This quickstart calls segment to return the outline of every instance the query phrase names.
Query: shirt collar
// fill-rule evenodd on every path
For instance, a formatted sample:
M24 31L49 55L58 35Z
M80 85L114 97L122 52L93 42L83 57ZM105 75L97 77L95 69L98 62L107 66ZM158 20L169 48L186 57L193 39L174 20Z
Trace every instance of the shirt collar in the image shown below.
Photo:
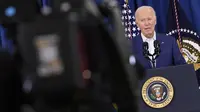
M156 40L156 32L154 30L154 34L153 38L149 38L145 37L141 32L141 36L143 41L144 42L148 40Z

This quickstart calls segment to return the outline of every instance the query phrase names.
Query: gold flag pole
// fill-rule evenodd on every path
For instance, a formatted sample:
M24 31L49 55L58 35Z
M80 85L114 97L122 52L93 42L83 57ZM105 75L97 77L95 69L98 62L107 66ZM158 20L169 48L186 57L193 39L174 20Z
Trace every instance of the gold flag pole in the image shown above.
M125 3L128 4L128 0L125 0Z

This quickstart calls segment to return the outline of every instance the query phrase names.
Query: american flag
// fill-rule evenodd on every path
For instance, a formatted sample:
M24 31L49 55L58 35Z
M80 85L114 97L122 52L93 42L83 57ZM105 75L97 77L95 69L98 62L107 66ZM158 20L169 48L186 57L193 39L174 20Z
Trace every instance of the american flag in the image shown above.
M124 2L122 8L122 25L124 26L125 30L125 37L129 39L131 39L136 36L140 33L140 30L137 26L135 22L135 18L134 15L131 10L130 6L129 6L127 1L129 0L124 0Z

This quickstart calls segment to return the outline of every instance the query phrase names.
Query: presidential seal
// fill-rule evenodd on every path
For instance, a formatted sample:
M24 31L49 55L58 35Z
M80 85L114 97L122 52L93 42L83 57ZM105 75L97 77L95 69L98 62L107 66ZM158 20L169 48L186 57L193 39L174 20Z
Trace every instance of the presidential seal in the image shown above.
M183 28L182 28L178 30L177 29L173 30L166 34L166 35L173 36L177 38L178 38L178 33L179 31L181 35L182 45L181 47L180 45L179 41L178 44L179 48L181 48L183 56L185 60L188 64L200 63L200 47L199 38L200 38L198 34L196 32L189 29Z
M174 94L174 90L172 85L166 78L160 77L153 77L149 79L144 83L144 84L142 88L142 97L145 103L149 106L153 108L162 108L166 106L172 101Z

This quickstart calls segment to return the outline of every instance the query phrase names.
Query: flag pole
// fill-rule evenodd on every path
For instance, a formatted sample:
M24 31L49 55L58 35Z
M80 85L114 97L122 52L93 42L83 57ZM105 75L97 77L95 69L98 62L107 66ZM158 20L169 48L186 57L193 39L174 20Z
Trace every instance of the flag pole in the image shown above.
M175 13L176 21L178 36L178 43L180 51L182 52L182 46L183 48L182 44L182 41L180 31L179 20L178 16L177 5L176 7L177 3L176 5L176 0L173 0L174 7L175 11L174 9Z
M125 3L128 4L128 0L125 0Z

